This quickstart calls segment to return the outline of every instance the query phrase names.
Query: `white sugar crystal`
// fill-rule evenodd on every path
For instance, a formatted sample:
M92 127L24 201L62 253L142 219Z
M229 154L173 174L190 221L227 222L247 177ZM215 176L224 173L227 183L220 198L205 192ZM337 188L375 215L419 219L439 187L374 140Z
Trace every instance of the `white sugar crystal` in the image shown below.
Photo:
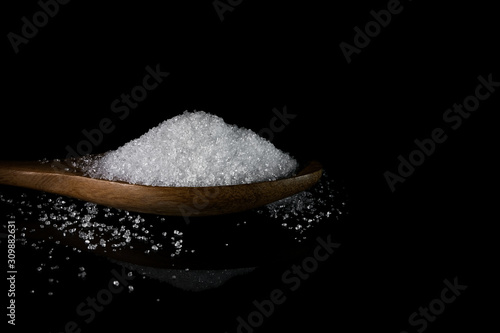
M186 112L161 123L140 137L115 150L107 153L83 167L89 177L154 186L204 186L231 185L274 180L292 175L297 167L297 162L289 155L275 148L273 144L250 130L227 124L219 117L202 111Z

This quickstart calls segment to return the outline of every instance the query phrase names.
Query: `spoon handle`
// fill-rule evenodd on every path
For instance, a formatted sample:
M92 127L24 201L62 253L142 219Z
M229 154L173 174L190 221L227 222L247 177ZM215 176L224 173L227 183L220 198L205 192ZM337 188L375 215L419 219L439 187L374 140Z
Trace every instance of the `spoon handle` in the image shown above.
M80 174L82 173L72 172L68 165L65 165L57 161L48 162L34 161L0 161L0 184L28 188L38 190L51 192L50 189L52 189L59 185L59 180L63 179L68 176L82 175Z

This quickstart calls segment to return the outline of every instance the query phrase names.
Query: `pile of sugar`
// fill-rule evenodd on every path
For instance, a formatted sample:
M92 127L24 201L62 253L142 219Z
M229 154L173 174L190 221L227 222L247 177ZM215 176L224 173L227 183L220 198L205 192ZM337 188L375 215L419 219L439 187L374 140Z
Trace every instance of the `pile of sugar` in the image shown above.
M83 167L87 175L91 177L116 181L123 181L135 184L158 186L209 186L241 184L275 180L293 175L297 167L297 161L287 154L274 147L272 143L250 130L227 124L219 117L202 111L186 112L163 122L140 137L129 142L115 151L111 151L96 159L87 162Z

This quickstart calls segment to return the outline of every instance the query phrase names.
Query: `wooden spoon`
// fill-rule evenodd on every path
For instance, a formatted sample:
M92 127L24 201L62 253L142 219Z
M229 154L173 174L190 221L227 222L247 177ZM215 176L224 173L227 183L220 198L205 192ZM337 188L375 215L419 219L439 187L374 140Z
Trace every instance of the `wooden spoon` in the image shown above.
M205 187L168 187L137 185L118 181L111 181L91 178L83 175L81 171L75 169L69 161L58 162L24 161L0 161L0 184L22 187L54 193L124 210L161 215L187 216L198 216L215 215L239 212L268 204L308 189L318 181L322 173L322 165L315 161L311 162L295 176L279 180L238 185Z

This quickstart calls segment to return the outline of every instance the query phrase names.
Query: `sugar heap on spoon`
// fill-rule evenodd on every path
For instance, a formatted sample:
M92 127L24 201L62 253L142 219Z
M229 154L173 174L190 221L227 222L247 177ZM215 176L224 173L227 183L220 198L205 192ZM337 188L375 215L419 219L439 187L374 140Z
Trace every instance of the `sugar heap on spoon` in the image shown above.
M163 122L138 138L127 143L116 150L108 152L94 159L87 159L82 167L89 177L136 184L156 186L187 187L233 185L275 180L292 176L298 167L297 161L288 154L274 147L272 143L250 130L227 124L221 118L203 111L186 112Z

